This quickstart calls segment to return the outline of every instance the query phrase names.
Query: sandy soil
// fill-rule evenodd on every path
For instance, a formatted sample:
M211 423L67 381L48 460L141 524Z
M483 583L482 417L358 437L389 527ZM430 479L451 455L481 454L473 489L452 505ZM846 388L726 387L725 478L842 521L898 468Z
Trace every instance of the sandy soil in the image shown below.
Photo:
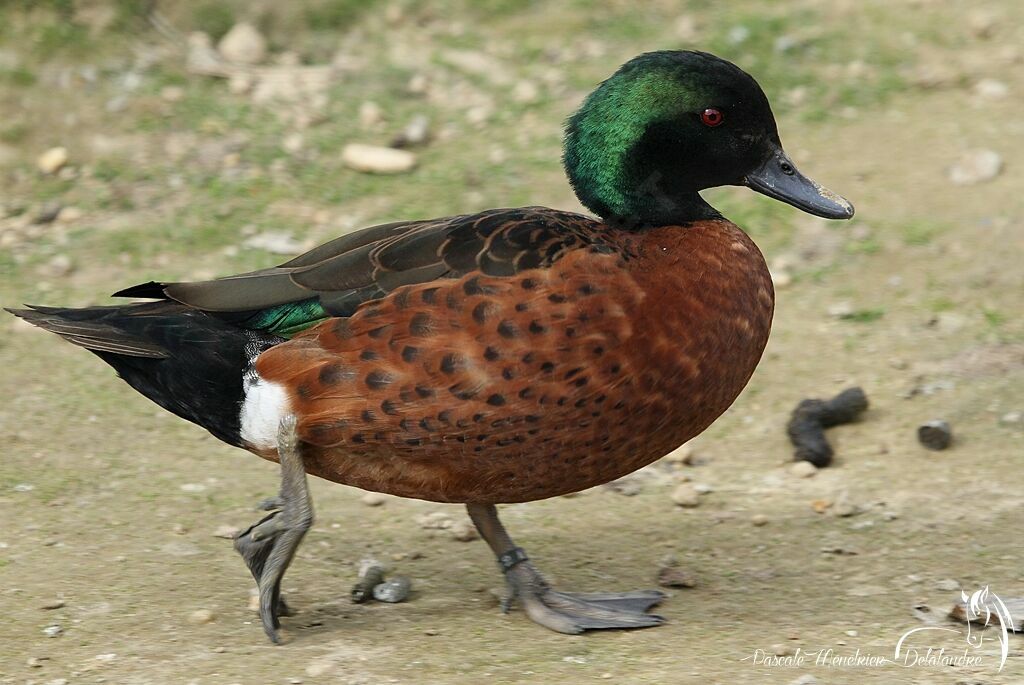
M569 590L653 588L658 569L669 554L698 579L696 587L673 590L661 609L668 625L648 631L562 636L533 625L518 611L502 616L497 607L498 574L486 545L419 527L416 516L439 510L460 521L461 508L388 498L382 506L365 506L360 491L319 481L311 484L318 518L284 582L297 616L285 620L287 645L269 646L247 601L251 579L218 528L243 527L256 518L251 505L277 488L276 467L226 446L142 400L83 351L5 320L0 323L0 433L7 448L0 464L0 682L21 683L477 683L481 682L762 683L930 683L1024 683L1024 641L1011 635L1008 660L1000 673L997 635L990 629L981 650L968 649L963 633L919 632L911 644L981 657L974 666L824 666L813 654L892 656L898 638L925 623L921 607L941 626L961 587L970 592L986 586L1003 598L1024 596L1020 533L1024 500L1024 424L1012 414L1024 410L1024 170L1024 125L1019 114L1024 75L1020 64L995 68L1011 96L982 102L966 86L897 94L886 105L810 126L783 120L783 139L809 173L856 202L860 222L853 228L800 219L791 241L766 255L797 278L778 292L777 318L765 359L737 405L692 445L696 466L662 462L631 478L630 496L604 486L575 497L503 507L504 522L554 583ZM789 410L804 396L829 396L852 384L865 388L872 405L861 422L831 430L837 463L806 480L791 474L784 427ZM351 605L348 596L360 559L373 555L414 580L414 594L408 603ZM995 180L972 186L952 186L945 171L964 149L997 149L1006 166ZM949 420L957 436L949 451L927 452L915 441L915 426L934 417ZM695 509L676 508L668 496L681 476L711 488ZM76 287L96 293L135 281L109 282L102 263L81 266ZM799 649L809 660L793 667L753 663L758 652L792 654ZM25 297L5 282L0 299L7 306ZM828 313L845 309L873 314L842 319ZM206 609L213 620L194 624L194 612ZM817 514L815 500L834 503Z

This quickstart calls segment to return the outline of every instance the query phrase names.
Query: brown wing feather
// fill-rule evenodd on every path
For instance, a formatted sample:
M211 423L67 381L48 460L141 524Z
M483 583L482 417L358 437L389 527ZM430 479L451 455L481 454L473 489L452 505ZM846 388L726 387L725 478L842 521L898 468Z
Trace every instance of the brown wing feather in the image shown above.
M538 207L490 210L482 213L425 221L396 222L372 227L330 241L276 267L209 281L153 284L126 289L123 294L151 296L161 291L166 298L209 312L248 312L317 297L329 314L348 317L360 304L377 299L401 286L426 283L445 278L458 278L474 271L493 276L511 276L523 270L551 265L571 250L603 243L603 225L585 216Z

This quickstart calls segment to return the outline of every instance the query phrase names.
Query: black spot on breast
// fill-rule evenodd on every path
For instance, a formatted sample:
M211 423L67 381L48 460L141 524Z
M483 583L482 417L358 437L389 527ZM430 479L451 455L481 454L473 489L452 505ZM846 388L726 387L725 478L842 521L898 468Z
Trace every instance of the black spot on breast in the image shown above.
M321 367L318 376L319 382L324 385L332 385L346 380L350 380L354 375L353 371L338 363L328 363Z
M527 387L520 390L518 396L522 399L529 399L534 396L534 392L531 388Z
M515 310L518 312L526 312L529 308L529 304L525 302L520 302L515 305Z
M419 353L419 348L412 346L405 346L402 351L401 355L403 360L406 362L412 362L418 357Z
M372 410L368 409L364 409L361 414L361 417L364 422L370 423L376 420L376 416Z
M535 356L534 352L527 352L521 359L522 363L529 364L533 363Z
M487 400L487 404L494 406L502 406L506 404L506 400L504 396L496 393L489 396Z
M386 387L394 381L394 377L390 374L381 370L375 370L366 375L365 382L368 387L375 390L381 389Z
M541 370L545 373L551 373L555 367L554 363L548 361L541 364Z
M593 294L597 292L596 287L589 283L581 285L578 289L578 292L583 295L588 296Z
M415 386L415 391L419 397L424 399L432 397L435 395L435 391L431 388L427 386L421 384Z
M506 380L513 380L517 375L515 370L511 367L505 367L502 371L502 377Z
M424 289L421 293L421 301L426 304L433 304L436 300L436 294L439 289L438 287L431 287Z
M507 339L513 339L519 336L519 331L514 322L510 320L502 320L499 324L497 328L498 333L503 337Z
M395 307L399 310L407 308L409 304L409 288L405 288L401 290L394 296L393 300Z
M526 415L524 420L528 423L537 423L541 421L541 417L537 415Z
M363 444L366 442L364 436L360 433L355 433L350 439L351 442L357 444Z
M348 319L339 318L335 322L332 331L334 335L340 339L345 340L350 339L353 334Z
M477 395L479 391L479 388L471 387L467 388L464 384L458 383L449 387L449 391L452 395L461 400L467 400L471 399Z
M380 315L383 312L379 306L372 305L362 309L360 313L361 313L364 318L374 318Z
M484 324L490 316L492 316L495 312L496 308L494 304L489 302L479 302L474 308L472 312L473 319L479 324Z
M371 361L379 359L380 355L375 351L371 349L364 349L360 355L360 359L366 361Z
M436 422L428 417L420 419L419 425L423 430L430 431L435 431L438 427Z
M574 382L575 387L582 387L588 384L588 378L584 377L581 377Z
M446 409L438 413L438 420L443 423L447 425L451 425L451 410Z
M521 281L521 287L525 290L532 290L537 287L537 283L534 279L530 278L526 278Z
M404 431L409 431L415 428L416 423L412 420L407 418L403 418L399 423L400 429Z
M484 358L489 361L495 361L501 357L500 352L491 346L487 346L484 352Z
M398 414L397 407L396 403L392 400L388 399L381 402L381 409L385 414L389 415L394 416Z
M403 402L408 403L414 401L414 394L412 388L408 386L402 386L404 387L400 390L399 397Z
M300 399L307 400L311 397L311 391L309 385L306 383L301 383L296 387L296 392Z
M535 320L532 320L529 326L529 331L533 334L542 334L548 331L546 327Z
M563 303L568 299L563 295L555 293L548 296L549 301L558 304Z
M567 380L571 379L581 371L584 369L581 367L575 367L567 372L563 377Z
M458 297L454 290L449 290L446 297L446 304L448 308L454 311L462 311L462 301Z
M372 338L379 339L385 336L391 329L391 324L386 324L386 325L374 328L368 331L367 335Z
M414 336L421 337L429 336L432 333L433 321L430 315L425 312L417 312L412 318L409 326L410 334Z
M479 276L475 276L467 280L463 285L463 289L466 295L487 295L496 293L496 289L491 286L488 286L482 283Z
M411 438L404 441L406 445L413 446L419 446L423 444L424 440L420 438Z
M444 355L441 361L441 371L450 375L461 369L465 366L465 360L462 355L455 353L449 353Z

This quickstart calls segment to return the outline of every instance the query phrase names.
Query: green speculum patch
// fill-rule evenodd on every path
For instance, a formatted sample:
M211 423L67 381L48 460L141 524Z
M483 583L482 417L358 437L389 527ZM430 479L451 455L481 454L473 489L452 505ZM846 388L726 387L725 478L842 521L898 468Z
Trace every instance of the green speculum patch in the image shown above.
M283 304L267 309L240 314L234 323L245 328L264 331L283 337L289 338L308 329L330 317L315 296L302 301Z

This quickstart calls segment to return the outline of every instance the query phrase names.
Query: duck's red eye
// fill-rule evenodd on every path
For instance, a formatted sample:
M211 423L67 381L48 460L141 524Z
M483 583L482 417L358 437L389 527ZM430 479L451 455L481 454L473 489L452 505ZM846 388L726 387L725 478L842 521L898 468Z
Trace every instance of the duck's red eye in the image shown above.
M707 108L701 112L701 121L707 126L712 127L716 127L720 125L724 122L724 116L722 112L715 108Z

